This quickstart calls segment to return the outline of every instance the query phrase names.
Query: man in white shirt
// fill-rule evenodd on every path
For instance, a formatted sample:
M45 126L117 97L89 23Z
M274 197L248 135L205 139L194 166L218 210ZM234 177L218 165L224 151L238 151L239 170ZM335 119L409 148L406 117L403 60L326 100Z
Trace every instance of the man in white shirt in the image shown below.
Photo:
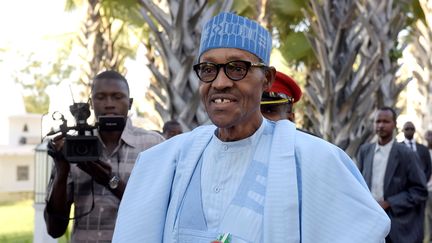
M424 220L424 203L427 198L426 179L424 174L419 167L418 157L413 151L402 144L395 142L394 133L396 126L396 113L391 107L383 107L377 111L375 118L375 130L379 140L375 143L361 145L358 155L359 168L367 183L370 189L372 194L391 219L391 229L389 234L386 239L386 242L397 243L415 243L422 242L423 238Z
M384 201L384 177L388 162L389 155L394 141L391 141L384 145L377 143L375 149L375 153L373 161L373 166L372 171L374 175L372 179L371 192L374 198L379 202Z

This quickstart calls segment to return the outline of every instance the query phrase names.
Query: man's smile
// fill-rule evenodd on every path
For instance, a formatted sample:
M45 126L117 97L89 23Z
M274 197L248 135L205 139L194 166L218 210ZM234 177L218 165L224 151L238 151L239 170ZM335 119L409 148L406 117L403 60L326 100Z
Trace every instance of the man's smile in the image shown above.
M217 104L225 103L229 103L233 102L229 99L219 98L211 101Z

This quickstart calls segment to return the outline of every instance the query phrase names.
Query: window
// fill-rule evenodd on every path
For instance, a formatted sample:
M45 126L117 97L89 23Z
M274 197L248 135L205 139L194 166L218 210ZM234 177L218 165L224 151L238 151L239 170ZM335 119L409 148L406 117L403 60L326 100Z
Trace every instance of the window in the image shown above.
M20 145L24 145L27 144L27 138L23 136L21 138L20 136L19 143Z
M29 166L17 166L17 181L28 181L29 179Z

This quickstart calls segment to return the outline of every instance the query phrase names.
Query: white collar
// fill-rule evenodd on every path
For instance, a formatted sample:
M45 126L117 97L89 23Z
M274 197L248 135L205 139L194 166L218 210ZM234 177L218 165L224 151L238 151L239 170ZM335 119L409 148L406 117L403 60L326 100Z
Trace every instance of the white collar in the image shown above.
M395 141L395 139L392 139L392 140L388 142L388 143L384 145L380 145L377 140L377 143L376 141L375 152L377 152L379 150L390 150L392 146Z

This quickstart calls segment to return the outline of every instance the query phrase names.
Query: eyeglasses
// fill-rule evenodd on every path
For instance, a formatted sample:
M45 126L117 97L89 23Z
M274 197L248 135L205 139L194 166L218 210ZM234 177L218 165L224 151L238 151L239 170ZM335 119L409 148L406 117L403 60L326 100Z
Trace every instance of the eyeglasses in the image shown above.
M234 81L238 81L244 78L247 74L250 68L253 67L266 68L267 66L262 63L252 63L248 61L236 60L238 61L231 61L227 63L223 64L219 64L208 62L204 62L194 65L193 68L199 78L202 82L209 83L215 80L218 74L221 67L223 67L224 72L226 76L230 79Z

